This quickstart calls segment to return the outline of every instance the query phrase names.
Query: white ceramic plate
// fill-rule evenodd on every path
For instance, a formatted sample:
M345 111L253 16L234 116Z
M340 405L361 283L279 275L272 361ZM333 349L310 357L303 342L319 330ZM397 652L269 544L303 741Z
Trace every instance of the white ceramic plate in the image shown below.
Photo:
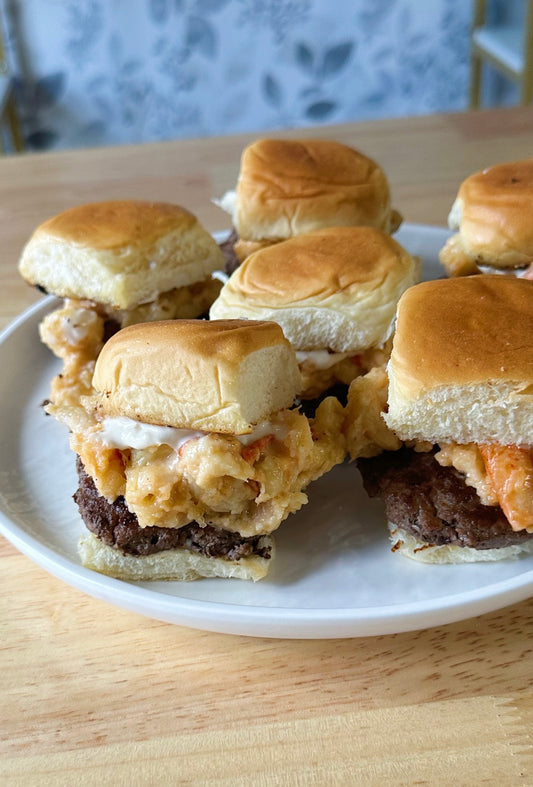
M22 315L0 337L2 437L0 444L0 532L31 559L62 580L102 600L160 620L218 632L271 637L308 638L330 638L385 634L433 626L471 617L522 600L533 593L533 557L495 563L452 566L425 566L390 553L382 505L365 497L354 465L342 465L309 487L310 503L281 526L276 535L277 555L268 578L255 584L236 580L203 580L191 583L126 583L84 569L79 562L75 545L84 529L72 498L76 485L74 458L69 449L66 429L43 413L40 404L47 396L50 379L58 371L58 363L39 341L37 327L44 314L56 303L49 297ZM423 259L425 279L442 275L436 256L449 233L442 229L407 224L397 235L398 240Z

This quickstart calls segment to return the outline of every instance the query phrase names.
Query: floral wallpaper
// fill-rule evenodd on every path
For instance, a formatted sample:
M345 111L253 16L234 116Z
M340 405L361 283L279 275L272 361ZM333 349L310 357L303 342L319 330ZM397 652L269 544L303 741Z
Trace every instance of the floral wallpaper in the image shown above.
M468 87L468 44L471 4L462 0L297 0L47 0L45 13L43 0L1 0L5 44L15 79L16 99L26 145L31 149L55 149L251 131L462 109L466 107Z

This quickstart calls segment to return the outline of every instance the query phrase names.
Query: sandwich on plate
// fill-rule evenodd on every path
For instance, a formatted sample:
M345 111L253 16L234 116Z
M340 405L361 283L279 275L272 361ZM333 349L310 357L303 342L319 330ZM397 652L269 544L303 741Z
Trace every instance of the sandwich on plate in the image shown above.
M242 154L236 189L227 192L217 203L232 216L234 230L229 242L235 253L234 259L228 262L227 269L228 274L252 252L263 247L316 229L333 226L373 226L388 233L396 231L401 222L401 216L391 205L389 184L383 169L374 161L355 149L338 142L322 139L293 140L281 139L259 139L245 148Z
M216 242L191 213L174 204L130 200L118 200L83 205L69 209L46 221L37 228L23 250L18 268L24 279L44 292L53 294L62 299L61 304L44 318L40 326L41 339L63 362L62 372L52 382L50 400L57 404L75 404L80 396L90 393L94 363L106 339L119 328L135 323L174 318L194 318L207 313L221 286L211 275L224 266L224 257Z
M388 409L383 418L402 443L400 450L384 451L373 458L357 460L369 495L383 498L394 550L417 560L436 563L498 560L533 551L533 345L528 337L533 336L533 282L519 278L485 275L424 282L406 291L399 302L396 331L388 372L389 380Z
M449 228L457 232L447 242L440 253L440 260L449 276L469 275L483 273L514 275L518 277L533 278L533 223L530 218L533 205L533 158L492 166L471 175L461 185L448 218Z
M336 227L312 231L253 252L231 275L210 310L211 318L243 318L273 320L281 326L285 335L295 349L302 378L300 399L315 400L338 384L337 394L345 399L347 388L353 379L377 366L384 366L388 359L397 303L402 293L420 279L420 261L413 257L388 234L373 227Z
M52 408L56 417L69 426L71 447L77 456L79 487L74 497L88 531L79 544L81 560L84 566L118 578L146 580L188 580L200 577L233 577L257 580L267 575L273 553L273 533L288 516L307 503L305 487L344 459L344 452L322 427L319 416L312 422L293 405L300 383L295 354L276 322L176 320L138 324L121 329L105 344L97 360L93 380L94 396L84 397L78 406ZM339 430L343 412L338 412Z

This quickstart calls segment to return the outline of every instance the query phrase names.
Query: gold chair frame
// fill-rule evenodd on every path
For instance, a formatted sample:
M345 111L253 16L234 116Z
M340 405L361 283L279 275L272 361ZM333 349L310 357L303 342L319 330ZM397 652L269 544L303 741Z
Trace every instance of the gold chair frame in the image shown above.
M474 37L475 31L484 27L486 20L487 0L475 0L471 35L471 63L470 108L479 108L481 103L482 68L485 61L519 85L520 95L520 104L526 105L531 103L533 96L533 0L527 0L526 5L523 35L522 52L518 53L522 56L522 68L518 71L511 68L494 52L477 42Z

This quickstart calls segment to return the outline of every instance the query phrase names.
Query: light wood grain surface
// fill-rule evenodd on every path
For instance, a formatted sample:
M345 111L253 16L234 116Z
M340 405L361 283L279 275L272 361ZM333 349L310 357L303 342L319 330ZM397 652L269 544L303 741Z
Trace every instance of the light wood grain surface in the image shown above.
M0 537L0 784L97 785L181 784L232 785L533 784L531 733L533 722L533 600L460 623L412 633L343 640L275 640L215 634L159 623L93 599L50 576ZM228 219L210 200L234 185L242 147L256 135L25 156L0 159L0 323L2 327L40 296L19 278L15 265L25 241L40 221L71 205L107 198L134 197L175 201L191 209L210 231L228 228ZM377 159L388 173L395 205L407 221L443 225L460 181L471 172L495 162L530 156L533 149L533 108L384 121L283 132L277 136L321 136L345 141Z

